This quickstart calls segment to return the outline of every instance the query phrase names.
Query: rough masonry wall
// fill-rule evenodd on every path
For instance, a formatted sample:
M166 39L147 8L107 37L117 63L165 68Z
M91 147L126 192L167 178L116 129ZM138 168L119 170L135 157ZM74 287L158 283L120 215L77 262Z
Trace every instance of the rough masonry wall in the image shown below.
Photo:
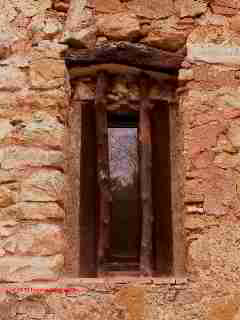
M0 209L0 282L12 282L56 280L64 273L64 254L68 248L64 233L65 200L65 167L64 140L68 133L69 95L69 83L62 55L67 46L92 48L109 40L121 40L139 42L173 52L182 49L186 43L187 55L179 74L179 117L183 119L184 134L185 182L184 192L185 196L184 229L187 253L187 282L182 284L172 280L154 285L146 283L139 285L134 280L134 289L127 283L112 287L110 291L98 289L101 283L91 286L91 294L72 296L57 293L16 295L11 293L2 294L0 318L9 319L84 319L90 315L94 319L143 319L145 311L145 319L183 320L237 320L240 316L239 282L240 232L239 224L240 180L240 108L240 3L236 0L175 0L135 0L128 1L108 0L71 0L70 10L68 1L0 0ZM132 311L130 301L137 295L136 301L144 301L144 310ZM113 300L125 307L114 314ZM102 310L107 299L109 315ZM59 312L64 304L64 311ZM49 285L42 283L40 287Z

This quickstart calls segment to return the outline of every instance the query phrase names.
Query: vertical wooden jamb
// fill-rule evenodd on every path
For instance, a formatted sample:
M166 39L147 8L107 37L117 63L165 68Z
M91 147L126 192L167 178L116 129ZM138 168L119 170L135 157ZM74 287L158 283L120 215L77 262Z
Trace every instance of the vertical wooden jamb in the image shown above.
M79 263L80 255L79 246L80 240L79 223L80 201L80 168L81 160L80 162L81 148L81 130L82 108L81 101L75 96L71 102L68 123L69 121L69 132L66 138L65 145L66 153L67 157L66 162L66 168L67 176L66 191L67 203L65 219L65 231L67 238L68 247L66 249L65 255L67 263L65 267L66 273L69 277L79 277Z
M171 165L171 191L172 213L173 246L173 273L175 277L180 277L185 276L185 253L186 255L183 229L184 231L183 224L184 202L183 200L184 198L183 192L184 188L184 163L183 152L184 144L183 138L184 136L182 130L183 130L181 114L178 108L178 104L170 105L169 114L170 131Z
M148 86L146 77L141 80L141 91L142 101L140 107L140 120L139 124L140 130L140 170L141 192L142 221L142 233L140 259L140 271L142 275L147 276L152 276L152 252L153 248L152 239L153 212L152 203L152 181L151 177L152 173L152 153L151 130L151 125L149 111L150 105L148 97L148 92L147 88Z
M98 76L97 80L96 93L95 103L96 111L96 125L97 147L97 173L98 177L99 197L99 226L98 249L97 253L98 269L98 274L104 271L104 264L106 260L109 253L110 245L110 230L111 208L110 174L109 169L108 142L108 134L107 111L105 103L105 97L107 86L107 75L102 72Z

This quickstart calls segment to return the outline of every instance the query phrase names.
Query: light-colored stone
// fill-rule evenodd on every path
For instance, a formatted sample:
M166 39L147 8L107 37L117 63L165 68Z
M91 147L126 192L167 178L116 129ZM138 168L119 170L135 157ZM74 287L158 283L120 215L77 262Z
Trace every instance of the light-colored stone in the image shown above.
M11 125L9 120L2 119L1 121L0 119L0 141L1 141L9 135L13 130L14 129L12 125Z
M13 136L20 141L26 143L24 144L44 145L61 148L63 147L64 133L64 127L58 120L47 113L42 111L34 112L30 121L20 121L19 127L18 125L17 130ZM15 121L19 120L18 116Z
M54 255L60 253L64 250L65 244L63 233L63 230L59 226L51 224L37 224L33 225L27 225L18 229L15 234L0 242L0 245L2 249L9 253L24 256L45 256Z
M238 34L232 32L225 28L217 26L202 26L195 29L190 35L187 41L187 59L192 62L197 62L199 61L209 63L217 63L229 65L240 65L240 38Z
M62 42L69 44L76 47L84 47L91 48L95 46L96 42L96 34L95 19L91 9L87 7L88 1L86 0L75 0L71 1L67 19L65 26L65 29L63 37Z
M59 254L51 257L15 257L11 256L7 257L0 257L0 281L7 282L18 282L31 281L57 280L60 275L63 268L64 260L63 255Z
M208 3L208 0L184 0L182 5L181 7L180 14L181 18L186 17L194 17L206 12Z
M42 15L38 15L33 18L29 28L31 31L35 42L39 41L43 39L54 39L59 33L63 31L63 26L56 17L52 16L49 17L43 14Z
M37 220L56 219L60 219L62 220L64 218L65 214L64 210L57 204L53 202L46 203L38 202L22 202L14 205L9 206L6 208L0 210L0 220L3 221L6 219L16 219L17 221L24 220Z
M64 76L65 68L64 61L59 60L43 59L33 62L30 67L30 74L31 88L38 89L52 89L57 88L63 85L64 83Z
M119 13L117 14L109 15L105 15L98 18L96 23L98 31L98 33L107 37L111 39L120 40L132 40L139 36L140 34L140 26L138 21L136 15L127 13Z
M190 81L194 79L194 73L192 69L180 69L178 75L178 80L181 81Z
M67 97L65 89L62 86L61 88L52 90L43 91L33 90L27 90L17 97L19 101L33 111L47 110L62 109L67 106ZM7 102L4 103L2 108L6 115L7 114L6 109ZM11 106L10 104L10 108L13 104L14 107L14 98ZM0 112L1 110L1 101L0 103ZM0 96L1 98L1 93Z
M5 67L0 67L0 91L8 91L13 92L19 90L20 90L25 86L27 86L27 79L25 74L19 69L14 66L7 66Z
M214 163L219 167L225 169L230 168L234 168L238 167L239 169L240 161L240 155L238 154L231 154L224 152L216 156Z
M12 0L12 3L17 10L22 12L24 16L28 17L32 17L41 12L43 12L48 9L51 8L52 2L51 0L43 0L39 1L29 0Z
M64 196L63 191L64 193L64 176L61 172L54 170L46 170L42 169L35 172L27 179L22 182L20 197L19 201L40 201L44 202L53 201L62 201Z
M34 62L45 61L45 59L56 60L61 59L61 55L66 51L67 47L66 45L58 43L57 41L43 40L38 43L38 45L31 48L30 55L31 61Z
M44 166L58 167L62 168L64 164L64 160L63 153L59 151L47 150L42 150L38 148L30 148L19 146L11 146L0 149L0 158L1 168L6 170L18 168L23 168L28 166L32 167L36 166L39 167Z

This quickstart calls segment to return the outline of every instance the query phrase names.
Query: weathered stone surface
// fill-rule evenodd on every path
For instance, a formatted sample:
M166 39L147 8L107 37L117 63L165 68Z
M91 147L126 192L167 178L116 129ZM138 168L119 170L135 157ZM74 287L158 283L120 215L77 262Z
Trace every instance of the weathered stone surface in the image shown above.
M218 63L225 64L229 65L240 64L240 54L239 56L240 48L240 39L238 34L229 32L226 28L222 28L215 26L202 26L195 29L190 35L187 42L187 57L189 61L195 62L200 61L210 63Z
M240 299L239 294L235 294L237 295L231 295L218 299L212 303L209 311L207 320L219 320L217 319L225 320L230 319L228 318L235 320L239 320L240 313L239 308Z
M91 9L87 8L87 4L88 4L87 0L83 0L79 1L75 0L71 1L70 8L69 8L67 20L65 25L65 29L62 41L76 47L84 47L91 48L95 46L96 40L96 28L94 24L94 17Z
M20 282L38 280L44 281L45 280L57 280L61 273L64 263L64 259L62 255L59 254L52 257L15 257L11 256L7 257L0 257L0 280L5 282Z
M1 9L0 18L0 59L7 58L11 53L12 46L23 37L20 35L17 31L11 24L12 21L16 18L17 14L17 12L13 5L8 1L1 1L0 5Z
M91 10L87 8L88 2L88 0L83 0L77 1L79 0L74 0L72 1L71 1L65 28L66 31L77 31L90 26L94 22L94 18Z
M78 81L75 91L74 95L74 99L75 101L80 100L94 100L95 98L95 93L91 87L87 84L81 81Z
M62 60L61 56L67 48L67 46L63 44L59 44L58 42L54 41L47 40L43 40L39 42L37 46L32 47L30 53L30 57L32 62L38 62L45 59L56 60L60 59Z
M190 81L194 79L194 74L193 70L189 69L180 69L179 71L178 80L181 81Z
M129 287L122 288L117 294L115 298L115 302L124 308L127 312L128 316L128 320L140 319L144 317L144 304L145 292L144 288L139 287L135 286L127 286Z
M230 27L233 31L238 32L240 31L240 15L235 15L237 16L232 17L229 22Z
M30 166L31 167L38 166L36 167L42 166L63 167L64 162L64 158L62 152L58 151L42 150L38 148L28 148L20 146L11 146L0 149L0 161L2 169L6 169L6 170L24 167Z
M232 16L238 13L239 7L240 9L239 2L236 0L229 2L226 0L213 0L215 1L210 1L210 5L213 12L220 15Z
M13 100L12 105L11 103L10 107L15 104L13 103L21 102L19 103L23 104L31 110L33 111L46 110L63 109L67 104L67 98L65 89L62 87L58 89L49 90L45 91L45 90L41 91L33 90L27 90L23 92L18 97L17 96L18 100L17 102ZM5 103L4 101L2 102L3 106L2 105L3 113L6 109L7 101ZM1 110L1 101L0 103L0 112ZM59 81L62 82L62 79ZM4 113L7 114L7 112Z
M12 132L14 128L10 123L10 121L5 119L1 119L0 122L0 141L4 140L4 138L5 138Z
M44 39L49 40L54 39L59 33L63 31L63 26L57 18L58 17L44 15L44 14L40 15L38 15L33 18L29 28L32 34L34 42L38 42Z
M107 2L103 0L92 0L91 2L93 7L95 8L97 12L104 13L114 13L122 11L124 11L124 7L122 3L118 0L108 0Z
M119 14L107 15L103 16L97 19L96 26L97 24L98 33L107 37L111 39L122 40L132 40L136 38L140 35L140 26L138 21L136 15L127 13L117 13Z
M54 147L63 148L64 130L64 126L58 121L56 117L52 117L49 113L43 112L44 111L34 112L31 119L25 121L18 117L12 120L11 123L19 123L16 127L16 131L10 135L19 141L20 141L26 144L43 145ZM5 134L7 134L6 130L7 131L11 129L6 126ZM0 138L1 136L1 129L0 131Z
M223 26L227 26L228 22L228 21L227 17L220 15L214 14L213 15L211 11L207 11L205 14L198 18L198 21L199 25L212 25Z
M39 2L38 0L37 2L33 0L12 0L12 3L16 9L20 11L27 17L32 17L41 12L43 12L47 9L51 8L52 2L51 0L42 0Z
M180 15L182 18L192 16L190 17L194 17L206 12L207 8L208 1L206 0L196 0L198 1L192 0L184 0L182 6L181 5Z
M62 220L64 218L65 214L64 210L57 204L53 202L46 203L36 202L22 202L12 205L11 205L6 208L0 210L0 220L4 221L6 219L16 219L17 221L24 220L37 220L56 219L60 219Z
M230 2L227 0L213 0L212 3L215 3L213 4L229 8L233 8L237 9L240 8L240 5L238 0L234 0Z
M234 279L238 279L240 275L237 267L240 261L239 254L238 255L239 248L237 244L236 244L239 240L239 228L237 224L223 224L223 225L210 228L207 233L202 235L190 245L189 254L192 264L192 268L201 274L203 278L208 277L212 279L212 280L217 279L224 282L231 282L231 275L233 268L235 271Z
M221 6L215 5L213 2L211 5L211 8L213 12L214 13L218 15L220 15L231 16L229 17L236 15L238 13L238 9L225 6Z
M45 256L54 255L60 253L64 250L65 245L63 233L63 230L58 226L50 224L36 224L34 225L29 225L22 227L17 230L15 234L5 239L0 242L0 247L7 253L25 256Z
M10 218L11 219L6 219L0 222L0 235L1 239L3 239L10 236L15 234L17 231L18 226L18 222ZM0 256L4 256L6 252L5 251L3 248L0 248Z
M203 232L201 231L205 228L207 229L214 226L218 226L219 224L219 223L216 218L204 215L190 214L192 215L187 215L185 220L184 227L189 230L194 231Z
M174 8L173 7L173 1L171 0L165 0L161 1L161 5L160 6L158 0L152 0L148 1L144 0L134 0L127 3L127 7L137 15L141 17L143 17L151 19L155 19L164 18L170 16L173 12Z
M10 66L6 67L0 67L0 91L9 91L13 92L21 89L25 86L27 86L27 79L25 74L19 69L13 66Z
M57 88L63 85L64 83L64 75L65 69L64 62L59 60L41 59L43 60L36 61L31 64L30 69L30 74L31 88L38 89L52 89Z
M23 300L21 303L16 306L15 310L16 314L23 316L27 314L30 318L35 319L42 319L46 317L46 311L47 313L46 307L42 303L37 301L33 301Z
M147 37L141 41L151 46L160 48L164 50L175 51L179 49L185 45L188 34L192 31L192 24L188 25L184 24L182 20L174 16L167 19L154 21L152 22L150 27L150 31Z
M240 155L238 154L230 154L225 152L216 156L214 163L219 167L224 169L231 168L239 168L240 166Z
M8 207L9 206L15 203L15 200L13 192L6 187L4 186L0 186L0 208Z
M230 127L229 127L227 135L230 141L233 146L234 147L238 149L240 148L240 123L239 119L235 119L237 120L233 120L230 124ZM239 102L239 108L240 106L240 100Z
M44 202L53 201L63 201L64 183L64 176L61 172L53 170L46 170L42 169L33 173L31 176L22 183L20 197L20 201L40 201Z
M179 49L185 44L186 40L186 36L180 33L163 33L155 31L156 32L150 32L148 36L143 40L144 43L149 45L150 46L156 47L165 50L173 51L177 51Z
M82 48L90 48L88 49L94 48L95 45L97 40L96 33L97 33L97 29L95 25L93 25L82 29L78 31L65 31L64 36L62 40L62 42L67 44L71 46L71 47Z

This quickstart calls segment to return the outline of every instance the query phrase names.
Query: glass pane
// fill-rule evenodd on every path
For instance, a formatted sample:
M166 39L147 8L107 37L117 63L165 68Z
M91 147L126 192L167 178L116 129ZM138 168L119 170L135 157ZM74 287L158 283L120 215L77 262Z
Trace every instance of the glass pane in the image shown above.
M115 261L129 261L138 259L139 252L141 220L140 216L139 203L138 162L138 128L108 128L109 142L109 157L110 169L111 187L113 199L112 206L111 233L111 237L110 241L111 245L111 258Z

